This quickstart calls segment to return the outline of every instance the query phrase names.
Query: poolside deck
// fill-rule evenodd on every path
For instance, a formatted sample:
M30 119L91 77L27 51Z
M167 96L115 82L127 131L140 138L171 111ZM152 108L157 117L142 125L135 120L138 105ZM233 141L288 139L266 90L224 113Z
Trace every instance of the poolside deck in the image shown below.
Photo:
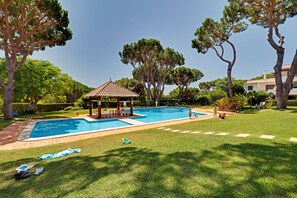
M212 113L211 115L211 110L206 111L203 109L198 109L194 110L197 111L210 114L207 116L189 119L185 119L156 123L140 125L139 124L132 126L128 128L119 129L115 129L98 132L87 133L83 134L77 134L69 136L41 140L27 141L17 141L17 138L22 131L27 125L30 121L19 121L12 124L0 132L0 150L6 150L21 149L35 147L39 147L62 143L71 142L86 139L103 136L131 132L160 127L197 121L209 119L213 118ZM81 115L80 118L87 115ZM93 119L90 116L89 119Z

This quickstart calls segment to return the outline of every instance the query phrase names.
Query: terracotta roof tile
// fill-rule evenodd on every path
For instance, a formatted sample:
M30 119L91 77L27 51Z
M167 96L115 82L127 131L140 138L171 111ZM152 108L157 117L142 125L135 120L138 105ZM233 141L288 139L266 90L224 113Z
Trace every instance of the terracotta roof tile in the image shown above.
M85 97L96 97L100 96L115 97L138 97L139 95L134 92L131 91L126 88L122 87L123 86L118 85L111 81L109 81L107 82L85 95Z

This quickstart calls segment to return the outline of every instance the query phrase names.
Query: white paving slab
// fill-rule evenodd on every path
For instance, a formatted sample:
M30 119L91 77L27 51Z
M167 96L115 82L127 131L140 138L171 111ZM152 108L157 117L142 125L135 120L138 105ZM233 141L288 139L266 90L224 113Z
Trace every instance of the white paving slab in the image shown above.
M202 133L207 135L214 134L214 132L213 132L204 132L206 133Z
M180 133L189 133L191 131L183 131Z
M173 129L170 128L166 128L163 130L167 131L171 131Z
M216 134L216 135L225 136L223 135L228 135L230 133L224 132Z
M181 130L172 130L172 132L179 132Z
M198 134L202 132L200 131L194 131L196 132L192 132L192 134Z
M236 135L236 137L247 137L251 135L249 134L240 134Z
M268 135L262 135L258 138L268 139L272 139L276 136Z
M123 119L118 119L120 120L127 123L134 125L142 125L146 123L140 121L127 118Z
M297 138L293 137L292 137L288 140L292 142L297 142Z

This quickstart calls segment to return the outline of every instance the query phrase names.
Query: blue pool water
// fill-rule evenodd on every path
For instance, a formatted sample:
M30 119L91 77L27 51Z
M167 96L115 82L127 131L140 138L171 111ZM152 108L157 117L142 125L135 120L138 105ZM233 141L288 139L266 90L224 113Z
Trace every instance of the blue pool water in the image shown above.
M36 138L52 136L70 134L81 132L92 131L104 129L116 128L117 127L130 126L130 124L121 121L116 119L109 120L95 121L88 121L84 119L64 119L66 120L61 120L41 121L36 123L30 135L30 138Z
M117 119L113 119L96 121L88 121L84 119L65 119L63 120L59 120L41 121L36 123L30 135L30 138L40 138L52 136L72 134L78 133L80 132L95 131L120 127L131 126L131 124L122 121ZM188 118L188 108L166 107L159 108L140 108L134 109L134 114L141 114L142 116L134 117L131 119L147 123L158 122L162 121L178 119L184 118ZM193 118L195 114L199 117L207 115L197 112L193 112L192 116Z
M134 113L143 115L145 116L136 117L132 118L132 119L147 123L163 121L170 120L185 118L188 118L188 114L189 108L166 107L157 107L155 108L144 108L134 109ZM207 115L206 114L195 112L193 112L192 115L193 118L195 114L199 117Z

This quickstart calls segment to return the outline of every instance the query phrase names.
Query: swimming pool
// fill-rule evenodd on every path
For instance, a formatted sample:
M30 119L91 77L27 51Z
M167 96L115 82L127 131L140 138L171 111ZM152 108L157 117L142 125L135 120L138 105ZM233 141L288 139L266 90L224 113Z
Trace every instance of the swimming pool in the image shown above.
M136 124L147 124L152 123L172 120L179 119L188 118L188 108L170 107L158 107L154 108L138 108L134 109L134 114L140 115L131 118L117 119L113 119L94 121L89 121L85 119L81 118L71 119L51 120L47 121L40 121L36 122L30 133L27 137L32 140L36 139L40 139L52 137L57 137L71 135L88 132L103 131L109 129L113 129L127 127L132 126L137 122ZM208 115L203 113L193 112L193 118L195 114L199 117Z
M175 107L155 107L151 108L140 108L134 109L134 113L142 115L142 116L131 118L134 120L135 120L147 123L157 122L164 121L173 120L177 119L188 118L188 112L189 108ZM195 112L193 112L192 114L192 118L195 115L199 117L208 115L206 114Z
M85 132L96 131L105 129L118 128L118 127L131 126L131 124L121 121L117 119L104 120L96 121L88 121L84 119L66 119L64 120L56 120L44 121L36 122L36 123L29 137L32 138L37 138L53 136L62 135L73 134L81 132Z

